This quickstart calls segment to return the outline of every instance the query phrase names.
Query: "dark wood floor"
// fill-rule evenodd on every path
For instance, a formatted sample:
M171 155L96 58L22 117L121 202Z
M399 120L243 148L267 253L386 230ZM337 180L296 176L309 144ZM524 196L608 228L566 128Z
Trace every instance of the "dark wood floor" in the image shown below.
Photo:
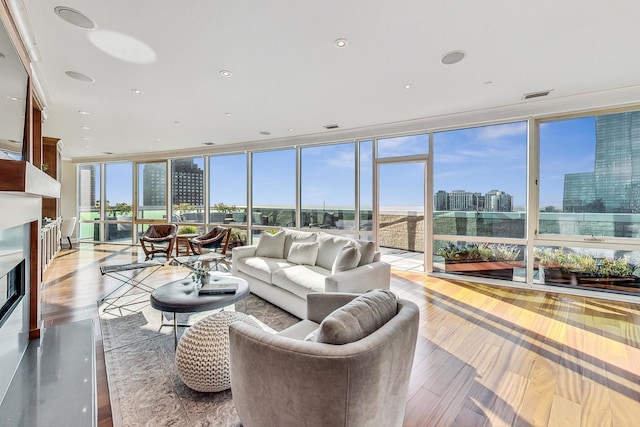
M394 272L394 291L402 297L416 302L421 310L421 322L405 417L405 426L611 426L629 427L640 425L640 305L564 295L554 293L504 288L431 278L423 273ZM79 249L63 250L45 272L42 293L42 316L46 327L87 318L97 319L96 300L118 286L118 282L100 274L98 267L101 263L120 264L140 259L137 247L81 244ZM97 330L98 419L100 427L112 425L101 338ZM184 268L165 266L153 278L163 282L184 277Z

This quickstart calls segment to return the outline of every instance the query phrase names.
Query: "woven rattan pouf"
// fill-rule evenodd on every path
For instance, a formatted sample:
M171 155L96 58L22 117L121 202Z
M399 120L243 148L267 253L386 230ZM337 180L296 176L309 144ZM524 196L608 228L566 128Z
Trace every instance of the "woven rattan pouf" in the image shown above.
M178 344L175 355L175 359L178 375L187 386L197 391L204 392L216 392L226 390L231 387L230 377L229 338L229 325L234 322L241 321L254 326L259 327L257 323L247 315L243 313L223 311L202 319L186 330Z

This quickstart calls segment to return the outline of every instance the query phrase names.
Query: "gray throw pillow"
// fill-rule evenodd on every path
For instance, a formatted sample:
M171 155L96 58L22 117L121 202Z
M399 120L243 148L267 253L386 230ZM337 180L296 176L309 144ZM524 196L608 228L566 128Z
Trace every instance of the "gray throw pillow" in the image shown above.
M377 330L397 314L397 296L390 291L386 290L372 290L356 298L347 304L331 313L321 322L316 339L317 342L339 345L354 342L364 338Z
M315 265L316 260L318 252L319 244L318 242L311 242L307 243L299 242L292 242L289 252L287 256L287 261L297 264L311 265Z
M336 258L332 267L331 274L333 274L355 268L360 260L361 255L357 248L353 246L346 246L340 250Z
M357 240L355 243L356 247L359 251L361 255L360 259L357 266L360 266L372 263L375 255L375 242L371 241Z
M284 258L283 254L284 248L285 234L283 230L273 235L264 231L262 233L256 249L256 256L274 258L280 259Z

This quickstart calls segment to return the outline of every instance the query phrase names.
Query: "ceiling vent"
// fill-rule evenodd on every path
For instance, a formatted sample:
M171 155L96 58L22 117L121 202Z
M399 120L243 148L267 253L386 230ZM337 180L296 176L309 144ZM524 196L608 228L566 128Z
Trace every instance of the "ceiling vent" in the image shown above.
M531 92L533 93L524 94L522 99L524 99L524 100L536 98L548 96L552 91L553 90L545 90L547 91Z
M208 146L212 146L216 144L213 142L205 142L201 144Z
M101 154L110 155L115 154L112 152L104 152Z
M330 125L325 125L324 128L328 130L338 129L340 127L336 124L332 124Z

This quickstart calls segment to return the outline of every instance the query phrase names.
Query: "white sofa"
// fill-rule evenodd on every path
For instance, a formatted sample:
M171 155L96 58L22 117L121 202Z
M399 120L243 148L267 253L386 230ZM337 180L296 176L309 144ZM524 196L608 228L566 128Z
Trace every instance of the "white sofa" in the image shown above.
M390 265L380 261L380 253L375 251L375 243L356 240L321 232L306 232L288 229L283 229L275 235L263 233L257 245L234 247L232 251L232 275L246 279L253 293L302 319L306 319L307 295L313 292L340 292L363 293L371 289L390 289Z

